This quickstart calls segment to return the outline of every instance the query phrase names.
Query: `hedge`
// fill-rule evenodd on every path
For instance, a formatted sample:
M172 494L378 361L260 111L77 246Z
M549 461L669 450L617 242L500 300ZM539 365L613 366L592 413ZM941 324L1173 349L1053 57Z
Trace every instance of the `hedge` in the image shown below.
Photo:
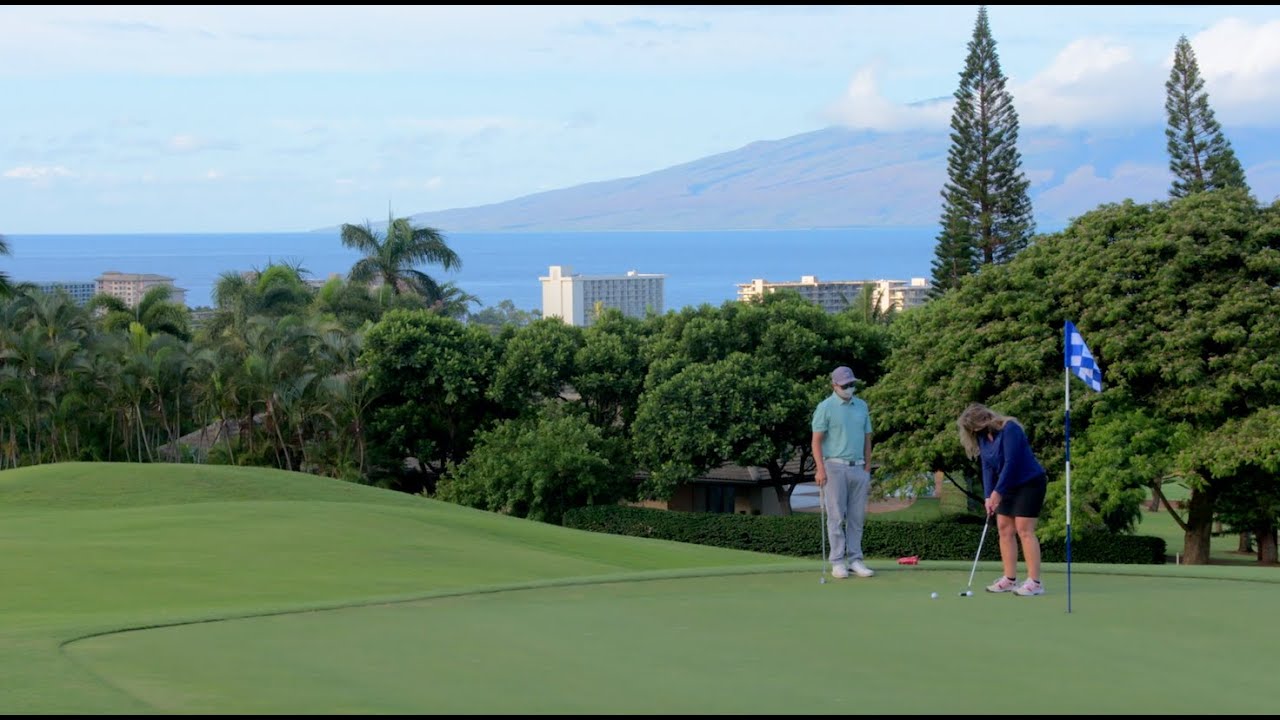
M820 515L815 513L796 513L789 516L773 516L685 512L619 505L602 505L568 509L563 518L564 527L614 534L676 541L798 557L812 557L821 555ZM973 515L954 515L931 521L913 522L869 519L863 531L863 553L868 557L893 558L911 556L934 560L973 560L981 538L983 519ZM1077 537L1072 540L1072 561L1086 563L1165 564L1166 542L1160 537L1096 533ZM1041 543L1042 561L1065 562L1065 543ZM999 546L993 524L983 545L981 559L999 560Z

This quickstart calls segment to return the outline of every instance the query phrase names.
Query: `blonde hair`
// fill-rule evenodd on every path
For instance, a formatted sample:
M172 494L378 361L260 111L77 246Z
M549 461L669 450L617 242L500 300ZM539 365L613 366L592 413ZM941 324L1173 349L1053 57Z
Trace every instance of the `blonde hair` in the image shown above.
M986 433L994 433L1003 429L1007 423L1012 422L1020 424L1015 418L997 413L981 403L974 402L968 405L957 420L960 441L967 456L971 459L977 458L980 454L979 435Z

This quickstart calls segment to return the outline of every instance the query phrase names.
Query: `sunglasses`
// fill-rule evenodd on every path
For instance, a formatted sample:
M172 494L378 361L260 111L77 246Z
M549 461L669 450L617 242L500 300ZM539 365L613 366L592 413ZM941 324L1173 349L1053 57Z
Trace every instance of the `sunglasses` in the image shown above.
M855 387L856 382L852 382L844 384L837 386L841 389L847 390Z

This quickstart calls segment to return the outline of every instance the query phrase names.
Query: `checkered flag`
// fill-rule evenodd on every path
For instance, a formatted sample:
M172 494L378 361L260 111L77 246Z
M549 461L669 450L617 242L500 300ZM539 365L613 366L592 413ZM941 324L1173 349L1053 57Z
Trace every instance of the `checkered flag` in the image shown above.
M1065 366L1087 384L1092 390L1100 392L1102 388L1102 374L1096 363L1092 354L1078 331L1072 322L1066 321L1064 327Z

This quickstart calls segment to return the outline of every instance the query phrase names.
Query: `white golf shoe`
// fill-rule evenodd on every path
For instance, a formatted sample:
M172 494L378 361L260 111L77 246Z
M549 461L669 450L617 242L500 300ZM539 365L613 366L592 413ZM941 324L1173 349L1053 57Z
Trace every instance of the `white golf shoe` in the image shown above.
M849 569L858 576L864 578L874 576L874 571L870 569L860 560L855 560L849 563Z

